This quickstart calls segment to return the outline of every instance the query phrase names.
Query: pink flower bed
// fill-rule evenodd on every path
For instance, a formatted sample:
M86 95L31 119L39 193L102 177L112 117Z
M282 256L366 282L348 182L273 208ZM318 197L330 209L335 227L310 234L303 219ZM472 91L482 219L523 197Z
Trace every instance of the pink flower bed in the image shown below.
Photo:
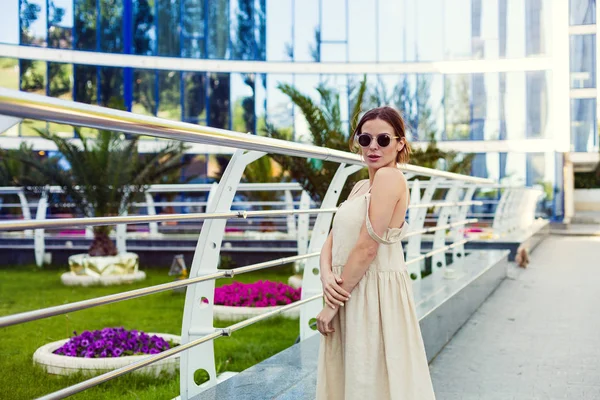
M301 299L301 289L296 289L283 283L266 281L260 281L249 284L236 282L215 289L214 304L219 305L245 307L264 307L286 305Z

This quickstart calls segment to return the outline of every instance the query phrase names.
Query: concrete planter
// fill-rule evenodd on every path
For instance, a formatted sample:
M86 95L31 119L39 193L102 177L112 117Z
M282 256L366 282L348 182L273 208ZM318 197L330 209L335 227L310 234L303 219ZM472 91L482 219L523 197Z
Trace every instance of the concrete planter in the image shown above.
M100 256L94 257L87 254L77 254L69 257L69 265L70 271L61 275L61 280L64 285L71 286L113 285L128 284L146 279L146 274L142 271L138 270L139 262L138 255L134 253L122 253L115 256Z
M214 317L221 320L230 321L246 319L252 317L281 308L284 306L261 307L239 307L219 305L214 305ZM283 317L292 319L299 318L300 312L300 308L293 308L281 314Z
M82 372L87 375L94 375L120 368L148 357L148 355L128 356L113 358L94 358L72 357L52 353L65 343L70 339L64 339L43 345L36 350L33 356L33 362L43 368L47 373L58 375L70 375L75 373ZM177 354L135 371L134 373L148 374L157 377L162 371L173 375L179 367L179 354ZM159 333L148 333L149 336L156 335L166 340L170 340L177 344L181 344L181 337L175 335Z
M144 280L146 276L145 272L139 270L134 273L121 275L101 275L97 276L81 275L74 274L73 272L66 272L61 275L61 282L67 286L95 286L99 285L106 286L126 284Z
M574 195L575 211L596 211L600 212L600 189L574 189Z

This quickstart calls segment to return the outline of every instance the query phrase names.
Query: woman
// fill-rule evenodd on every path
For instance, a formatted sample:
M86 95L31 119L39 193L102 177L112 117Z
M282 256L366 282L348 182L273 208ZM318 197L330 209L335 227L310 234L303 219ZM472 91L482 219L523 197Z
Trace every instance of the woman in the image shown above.
M351 148L359 150L368 168L369 179L357 183L346 201L341 204L334 219L332 230L323 247L320 258L321 274L326 305L317 317L317 327L322 335L320 348L317 381L317 398L325 400L348 399L375 399L428 400L435 399L418 320L416 316L410 278L406 268L401 241L408 229L405 219L409 198L408 183L396 164L408 162L410 148L406 139L404 121L397 111L389 107L381 107L365 112L351 138Z

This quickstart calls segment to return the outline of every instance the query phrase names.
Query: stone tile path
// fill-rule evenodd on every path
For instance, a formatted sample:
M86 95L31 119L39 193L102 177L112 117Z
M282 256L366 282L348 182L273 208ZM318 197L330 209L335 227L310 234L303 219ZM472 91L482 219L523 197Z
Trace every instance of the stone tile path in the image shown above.
M600 399L600 237L570 237L550 236L532 254L530 267L513 279L506 279L465 325L431 364L432 377L438 400L478 399L487 400L572 399L583 400Z

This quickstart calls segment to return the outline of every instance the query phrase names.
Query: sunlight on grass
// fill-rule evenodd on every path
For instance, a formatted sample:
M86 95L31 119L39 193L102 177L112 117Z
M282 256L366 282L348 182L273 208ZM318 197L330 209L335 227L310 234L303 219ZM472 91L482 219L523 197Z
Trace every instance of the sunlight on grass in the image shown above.
M42 344L72 336L72 332L120 326L152 332L180 334L185 294L170 291L45 319L2 329L2 339L0 345L0 387L11 388L11 393L0 392L0 398L25 399L38 397L86 379L82 376L65 377L49 375L31 363L33 352ZM126 286L81 288L63 286L60 282L61 270L41 270L32 266L0 268L0 316L82 300L172 281L167 269L146 269L147 277L145 281ZM215 344L215 357L218 372L243 370L291 346L299 334L298 321L278 317L254 325L235 333L232 337L216 339ZM116 398L121 399L171 399L179 395L179 374L175 376L163 376L156 378L140 375L127 375L103 384L72 397L78 399ZM286 282L293 270L290 265L273 269L236 276L235 281L252 282L265 279ZM228 321L215 321L215 326L223 327L233 323ZM217 287L229 283L232 279L221 279L216 282Z

